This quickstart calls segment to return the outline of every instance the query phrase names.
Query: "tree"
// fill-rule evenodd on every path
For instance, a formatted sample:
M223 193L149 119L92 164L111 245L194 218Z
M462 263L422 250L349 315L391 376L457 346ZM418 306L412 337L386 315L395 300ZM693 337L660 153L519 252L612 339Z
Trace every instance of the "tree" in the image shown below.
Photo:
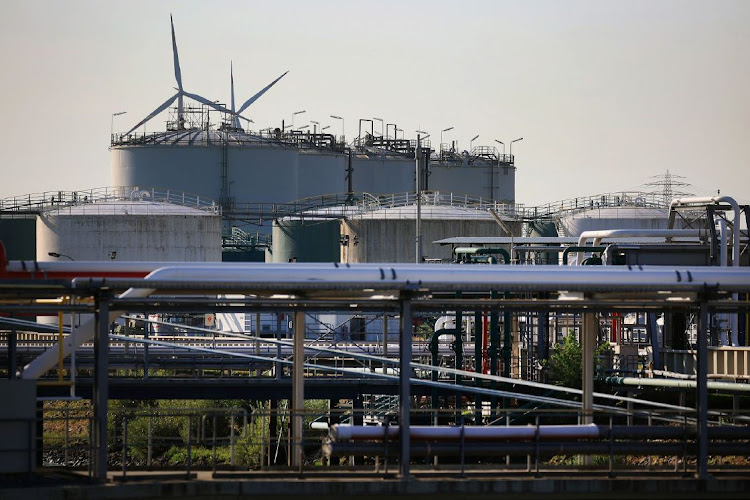
M573 388L582 388L582 349L574 334L568 334L562 341L554 346L552 354L550 356L548 366L550 379L553 384Z

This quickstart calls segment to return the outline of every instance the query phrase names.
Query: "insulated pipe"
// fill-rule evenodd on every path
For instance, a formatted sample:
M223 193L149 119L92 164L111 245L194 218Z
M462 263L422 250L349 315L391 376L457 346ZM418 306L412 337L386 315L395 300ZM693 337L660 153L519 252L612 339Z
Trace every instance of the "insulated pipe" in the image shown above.
M740 243L740 209L738 203L734 198L727 196L721 196L719 197L693 197L674 199L670 205L670 211L676 206L694 204L712 204L726 203L730 205L734 213L733 226L733 267L739 267Z
M553 440L574 438L583 439L595 439L600 437L600 429L595 423L586 425L560 425L522 426L410 426L409 440L424 441L459 441L463 439L467 441L481 441L532 440L536 438ZM337 424L331 427L330 436L335 442L383 440L387 437L389 441L399 439L399 426L353 426Z
M686 389L694 389L698 386L696 380L647 378L629 377L605 377L605 382L612 385L621 385L641 387L664 387ZM719 390L731 392L750 392L750 384L725 382L707 381L707 388L710 390Z
M357 265L319 264L315 265L285 264L215 264L193 264L165 267L152 272L142 280L142 285L127 290L119 298L146 298L161 286L164 290L219 289L226 287L241 287L245 290L267 290L295 292L325 289L351 291L368 289L407 290L442 290L501 289L515 291L575 291L602 292L651 290L668 291L699 291L708 286L725 291L745 291L750 289L750 270L710 268L704 267L672 268L662 266L631 268L623 267L572 269L555 266L514 266L412 265ZM36 379L54 366L57 352L46 351L24 368L23 379ZM76 328L64 347L64 356L93 336L95 329L94 321L90 320ZM88 289L91 285L90 279L73 279L73 289ZM110 311L110 322L120 315L122 311ZM64 269L65 262L37 264L56 264L51 268Z
M700 204L712 204L726 203L730 205L734 214L733 221L733 242L732 253L733 251L732 267L739 267L740 255L740 209L739 205L735 199L729 196L718 196L716 197L693 197L674 199L670 205L670 212L674 207L679 205ZM738 319L736 315L732 315L731 324L732 338L732 345L738 345ZM733 294L732 299L736 301L738 298L736 294ZM721 252L724 255L728 252Z
M661 229L650 230L644 229L618 229L614 230L599 230L585 231L579 236L578 247L584 247L589 239L593 239L593 246L599 246L603 238L613 239L618 238L647 237L706 237L707 230L683 229L669 229L665 230ZM583 261L583 252L579 252L577 255L578 266Z
M750 269L733 270L708 267L672 267L662 266L567 268L552 266L495 267L442 264L405 265L401 264L371 265L340 265L306 266L299 264L282 264L271 266L263 264L230 265L219 263L195 267L172 266L160 269L150 274L143 282L143 287L162 289L166 291L191 290L242 289L249 292L261 290L279 292L286 291L342 290L356 292L369 289L396 291L400 290L441 291L469 290L554 291L614 292L619 291L701 291L707 286L722 291L746 291L750 286ZM90 285L89 280L74 280L74 288L85 289ZM103 285L116 286L118 281L102 281ZM141 288L140 282L129 281L129 285Z

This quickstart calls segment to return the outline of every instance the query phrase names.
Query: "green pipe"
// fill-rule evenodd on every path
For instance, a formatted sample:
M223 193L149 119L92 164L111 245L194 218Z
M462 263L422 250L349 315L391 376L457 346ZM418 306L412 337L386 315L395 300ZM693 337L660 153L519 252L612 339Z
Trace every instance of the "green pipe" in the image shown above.
M606 250L607 246L572 246L566 248L563 253L563 265L568 265L568 254L571 252L602 252Z

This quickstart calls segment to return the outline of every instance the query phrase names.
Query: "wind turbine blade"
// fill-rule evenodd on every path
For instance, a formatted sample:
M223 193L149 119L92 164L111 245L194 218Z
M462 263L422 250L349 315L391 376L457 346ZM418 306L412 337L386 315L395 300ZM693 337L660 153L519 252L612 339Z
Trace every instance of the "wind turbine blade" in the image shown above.
M264 88L248 100L241 106L237 112L239 114L252 104L274 85L289 72L288 71L283 74L277 78Z
M232 123L232 127L237 130L241 129L241 125L237 114L235 114L235 97L233 75L233 65L231 60L230 63L230 69L231 91L231 101Z
M174 68L175 76L179 90L182 91L183 89L181 75L181 71L179 62L178 51L177 47L174 27L173 22L171 14L170 16L171 29L173 50Z
M233 70L233 65L231 61L230 62L230 71L231 93L231 110L234 115L235 109L235 95L234 91Z
M232 114L232 111L226 108L199 95L186 92L181 92L184 96L204 104L212 108L225 113Z
M128 131L125 135L129 134L170 106L180 95L180 93L177 93L166 101L152 112L136 125Z

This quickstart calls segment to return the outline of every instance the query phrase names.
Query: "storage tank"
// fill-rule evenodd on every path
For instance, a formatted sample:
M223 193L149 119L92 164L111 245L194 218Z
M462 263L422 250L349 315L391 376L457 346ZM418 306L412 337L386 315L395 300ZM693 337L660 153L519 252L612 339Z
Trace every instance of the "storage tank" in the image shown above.
M221 216L217 206L206 206L199 208L161 202L132 200L112 200L90 203L79 203L44 211L38 217L36 229L36 254L39 261L56 259L50 252L75 260L98 261L113 259L131 261L221 262Z
M284 218L274 221L272 232L272 246L268 260L274 262L339 262L340 228L338 220L331 219Z
M627 229L667 229L669 213L668 209L660 208L629 206L631 207L613 207L591 208L561 215L558 220L559 222L560 236L567 237L578 237L582 232L592 230Z
M36 217L32 215L7 214L0 217L0 242L2 242L6 251L6 255L9 260L34 260L36 253Z
M416 223L417 207L412 201L408 204L399 204L397 199L389 206L382 206L349 217L341 222L341 236L342 240L341 261L352 263L375 262L391 262L414 263L416 256ZM506 226L513 234L506 233L487 210L494 205L464 203L447 195L426 192L423 196L424 203L421 207L421 228L422 254L424 259L448 262L452 260L451 247L434 244L434 241L450 237L469 236L520 236L521 222L508 217L500 216Z
M274 133L269 132L257 133L234 130L191 129L115 137L110 148L112 186L147 186L195 193L218 201L226 197L240 203L284 203L315 196L352 192L356 193L389 194L415 190L415 160L411 141L386 141L380 146L351 147L351 152L326 134ZM453 155L428 162L425 190L448 192L507 203L515 201L515 167L511 162L491 157Z

